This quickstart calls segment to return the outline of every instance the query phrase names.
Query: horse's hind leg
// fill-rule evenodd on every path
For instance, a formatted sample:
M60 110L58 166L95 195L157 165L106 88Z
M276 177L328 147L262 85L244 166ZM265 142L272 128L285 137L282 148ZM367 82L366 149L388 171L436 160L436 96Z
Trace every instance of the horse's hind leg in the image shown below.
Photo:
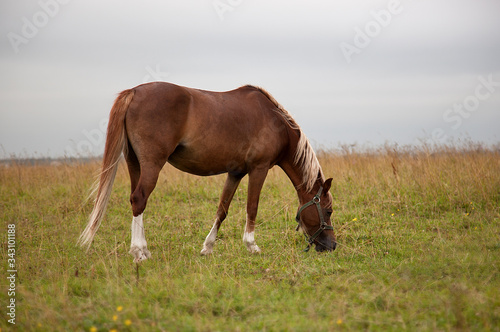
M217 212L214 224L210 232L207 236L204 242L201 252L202 255L208 255L212 253L217 234L221 224L227 215L230 203L239 184L243 176L241 175L233 175L229 173L226 180L222 194L220 198L219 206Z
M141 213L138 217L134 216L132 222L132 234L131 245L129 253L134 257L134 262L138 263L151 257L151 255L147 247L147 242L145 238L143 222L143 216Z
M155 166L152 164L145 164L140 166L140 176L137 181L138 173L130 170L130 164L129 167L129 171L131 175L132 189L133 191L130 198L133 212L131 245L129 253L134 257L134 262L138 263L151 257L151 255L147 247L147 242L145 238L143 220L143 215L147 202L149 196L155 187L161 167ZM135 189L134 186L135 180L136 182Z
M134 255L134 262L138 262L146 259L151 256L147 248L147 243L145 237L142 216L141 214L137 216L134 215L131 227L132 231L131 244L130 254ZM126 155L126 160L130 177L131 185L131 198L138 185L140 178L141 174L141 170L139 162L135 153L133 149L129 146L128 152Z
M129 173L131 184L131 194L134 192L138 184L140 177L141 174L140 169L140 165L134 150L133 149L129 143L129 145L128 150L125 156L126 161Z

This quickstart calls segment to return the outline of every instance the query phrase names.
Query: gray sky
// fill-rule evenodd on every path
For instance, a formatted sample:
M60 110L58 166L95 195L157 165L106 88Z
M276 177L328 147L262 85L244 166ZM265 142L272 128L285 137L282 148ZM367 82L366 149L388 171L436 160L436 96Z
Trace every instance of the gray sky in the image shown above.
M440 142L466 138L491 144L500 142L500 0L398 0L379 1L343 0L334 1L248 0L151 1L42 0L38 1L11 0L0 3L0 158L15 154L19 156L57 156L103 152L105 123L116 93L147 81L162 80L186 86L219 91L230 90L246 83L263 86L292 113L315 147L336 148L339 144L380 145L386 143L415 144L422 140Z

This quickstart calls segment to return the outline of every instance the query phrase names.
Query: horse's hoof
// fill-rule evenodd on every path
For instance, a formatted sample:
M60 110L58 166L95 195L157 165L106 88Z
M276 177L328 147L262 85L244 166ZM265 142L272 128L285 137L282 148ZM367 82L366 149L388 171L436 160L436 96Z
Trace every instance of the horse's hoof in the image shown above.
M247 247L248 251L253 254L261 253L261 249L255 244L253 244L248 246Z
M213 250L213 248L204 247L201 251L200 253L202 256L206 256L212 254Z
M151 254L147 248L144 248L132 247L129 252L134 258L134 263L139 263L147 259L151 258Z

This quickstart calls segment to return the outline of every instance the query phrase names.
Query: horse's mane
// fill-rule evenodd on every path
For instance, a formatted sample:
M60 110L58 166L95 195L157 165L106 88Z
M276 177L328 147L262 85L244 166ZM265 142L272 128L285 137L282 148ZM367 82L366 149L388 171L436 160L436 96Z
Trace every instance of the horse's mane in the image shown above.
M288 111L266 90L260 87L250 85L246 85L245 87L257 89L269 99L276 107L274 111L282 116L282 117L292 129L297 131L299 138L294 157L294 164L300 168L304 176L304 181L301 185L305 186L306 191L311 191L315 183L318 178L318 174L323 177L320 166L315 153L310 144L306 136Z

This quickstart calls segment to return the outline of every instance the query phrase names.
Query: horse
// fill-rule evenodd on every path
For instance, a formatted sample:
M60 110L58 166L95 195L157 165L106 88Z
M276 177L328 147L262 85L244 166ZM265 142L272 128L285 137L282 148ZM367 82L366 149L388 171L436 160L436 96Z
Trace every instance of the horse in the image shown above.
M331 222L332 206L332 196L330 190L332 178L325 179L316 155L304 133L290 114L269 92L257 86L247 85L225 92L214 92L180 86L165 82L152 82L119 92L110 112L101 172L93 191L97 193L87 226L77 242L88 250L101 223L108 203L119 162L123 153L129 173L131 186L130 201L133 215L130 253L136 264L151 257L145 238L143 216L149 196L155 188L160 171L167 162L182 171L200 176L206 176L227 173L227 177L224 185L213 225L203 244L202 255L212 254L218 231L227 214L231 201L242 178L248 174L248 189L246 222L243 241L250 253L262 252L255 240L254 232L260 193L269 170L277 164L290 179L298 195L300 205L297 214L296 219L308 242L308 249L314 244L316 251L333 251L337 245Z

